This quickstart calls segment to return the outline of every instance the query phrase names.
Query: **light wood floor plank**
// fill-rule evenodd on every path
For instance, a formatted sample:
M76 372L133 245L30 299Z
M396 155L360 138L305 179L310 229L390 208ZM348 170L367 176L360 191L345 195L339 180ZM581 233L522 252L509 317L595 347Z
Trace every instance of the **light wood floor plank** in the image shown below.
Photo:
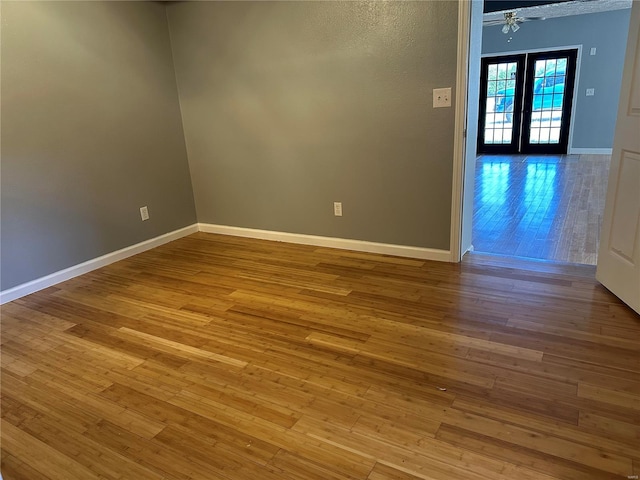
M473 231L473 242L477 251L499 254L596 265L600 230L606 194L606 183L610 162L610 155L584 155L481 155L476 159Z
M640 318L595 281L593 267L553 264L472 254L459 265L315 247L198 233L4 305L1 310L2 472L4 479L87 479L354 480L479 479L571 480L622 478L637 474L640 463Z

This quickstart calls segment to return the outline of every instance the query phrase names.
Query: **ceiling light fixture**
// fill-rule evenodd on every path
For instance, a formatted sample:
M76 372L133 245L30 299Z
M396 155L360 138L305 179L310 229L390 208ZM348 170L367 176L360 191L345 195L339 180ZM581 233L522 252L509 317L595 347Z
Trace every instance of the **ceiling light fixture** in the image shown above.
M517 32L520 28L522 22L540 20L544 20L546 17L522 16L518 16L518 12L514 10L514 11L501 12L503 17L497 17L493 14L484 14L487 15L494 15L493 18L489 17L483 21L483 26L501 26L501 29L504 34L508 34L510 32Z
M505 24L502 28L502 32L508 35L510 28L514 33L520 29L520 27L518 24L518 20L516 16L516 12L504 12Z

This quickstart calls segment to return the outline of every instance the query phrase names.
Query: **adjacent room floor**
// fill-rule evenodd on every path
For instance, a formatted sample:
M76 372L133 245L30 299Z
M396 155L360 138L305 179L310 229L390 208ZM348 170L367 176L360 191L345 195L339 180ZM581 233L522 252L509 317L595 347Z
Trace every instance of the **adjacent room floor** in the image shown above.
M76 479L379 480L458 479L485 480L618 479L640 474L640 318L594 280L594 267L467 255L460 265L198 233L2 306L2 474L6 480Z
M610 155L482 155L477 158L473 229L473 244L476 251L504 255L510 255L582 264L596 265L599 236L606 193Z

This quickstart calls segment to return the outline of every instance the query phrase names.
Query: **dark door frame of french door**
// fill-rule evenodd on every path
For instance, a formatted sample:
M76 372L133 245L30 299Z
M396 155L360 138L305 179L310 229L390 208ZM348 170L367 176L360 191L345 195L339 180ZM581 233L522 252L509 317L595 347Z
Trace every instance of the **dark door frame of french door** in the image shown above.
M481 58L481 72L479 118L477 148L478 153L499 154L534 153L567 154L574 92L578 48L571 49L530 52ZM535 75L535 65L537 60L553 59L559 57L567 57L567 63L565 73L563 98L559 139L559 143L531 143L530 133L533 110ZM510 143L485 143L484 138L487 114L488 72L489 64L504 64L507 63L517 63L515 82L512 117L512 129ZM554 112L549 112L551 124ZM505 108L502 114L506 114ZM542 96L539 101L543 101Z
M562 50L528 53L525 79L525 85L521 139L521 153L552 154L568 154L568 145L574 89L577 57L577 49ZM531 143L530 138L533 110L532 106L536 92L534 92L535 66L537 61L551 59L565 56L567 60L565 72L562 107L561 109L559 143ZM551 110L549 122L551 126L554 113ZM553 105L554 99L550 101Z
M521 124L521 116L515 113L522 111L522 93L524 78L525 63L526 55L522 54L515 55L505 55L494 57L485 57L481 58L481 71L479 117L478 138L477 153L502 154L518 152L520 139L516 132L520 132ZM485 131L486 113L488 86L488 68L491 63L516 63L516 79L510 79L515 81L515 94L512 118L513 125L512 130L511 142L507 144L485 144L482 139Z

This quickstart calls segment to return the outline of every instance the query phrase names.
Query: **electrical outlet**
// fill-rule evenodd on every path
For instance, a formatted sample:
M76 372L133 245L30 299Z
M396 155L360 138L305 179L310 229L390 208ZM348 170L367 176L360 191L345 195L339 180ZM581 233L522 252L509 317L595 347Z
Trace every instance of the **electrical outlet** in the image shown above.
M439 88L437 89L433 89L433 108L451 107L451 88Z
M595 89L593 88L589 88L587 89L586 90L586 96L594 96L595 94Z
M144 206L140 208L140 213L142 221L145 221L149 219L149 215L148 208L147 206Z
M342 210L342 203L340 202L334 202L334 214L335 216L339 216L341 217L343 215Z

